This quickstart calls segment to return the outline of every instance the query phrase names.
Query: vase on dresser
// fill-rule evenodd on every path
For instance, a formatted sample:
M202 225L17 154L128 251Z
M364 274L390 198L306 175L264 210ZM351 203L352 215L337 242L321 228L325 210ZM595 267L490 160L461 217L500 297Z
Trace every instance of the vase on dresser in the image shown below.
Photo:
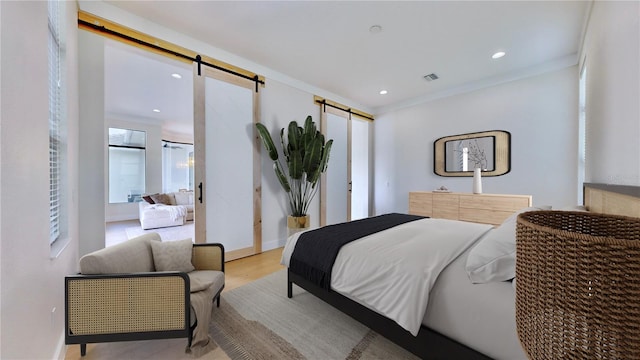
M476 194L481 194L482 192L482 183L481 168L476 168L474 169L473 182L473 193Z

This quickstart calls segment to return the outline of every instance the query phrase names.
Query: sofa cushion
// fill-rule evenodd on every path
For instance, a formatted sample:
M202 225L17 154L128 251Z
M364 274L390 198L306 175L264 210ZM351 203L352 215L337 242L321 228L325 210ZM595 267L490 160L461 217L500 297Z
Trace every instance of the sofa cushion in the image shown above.
M156 271L176 271L189 272L194 270L194 266L191 262L193 244L191 239L183 239L185 240L152 243L151 246Z
M175 192L173 194L177 205L192 205L193 203L193 192Z
M81 274L110 274L121 273L150 272L155 270L151 247L151 243L159 243L161 239L157 233L149 233L103 249L84 255L79 262Z
M225 282L225 278L224 273L220 271L208 270L196 270L188 273L190 280L190 291L195 292L203 290L209 287L209 286L213 286L216 293L224 286Z

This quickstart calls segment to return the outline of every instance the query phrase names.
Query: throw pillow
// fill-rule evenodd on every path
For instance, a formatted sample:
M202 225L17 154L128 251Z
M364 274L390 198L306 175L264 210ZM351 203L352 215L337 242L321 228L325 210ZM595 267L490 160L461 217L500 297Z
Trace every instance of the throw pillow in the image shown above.
M550 206L524 208L518 211L505 220L498 228L493 229L487 233L469 253L465 268L472 283L483 283L505 281L513 279L515 275L516 243L516 232L517 216L521 213L529 211L544 210L551 210Z
M150 197L153 195L145 195L141 197L148 203L151 204L155 204L155 201ZM157 192L156 194L152 194L154 195L158 195Z
M154 195L150 195L151 199L155 202L153 203L160 204L171 205L171 200L169 196L165 194L152 194Z
M191 239L183 239L185 240L162 242L151 242L151 245L156 271L174 271L189 272L194 270L194 267L191 261L193 244Z
M178 193L174 193L175 200L177 205L189 205L193 203L191 202L190 201L190 193L186 192L176 192Z

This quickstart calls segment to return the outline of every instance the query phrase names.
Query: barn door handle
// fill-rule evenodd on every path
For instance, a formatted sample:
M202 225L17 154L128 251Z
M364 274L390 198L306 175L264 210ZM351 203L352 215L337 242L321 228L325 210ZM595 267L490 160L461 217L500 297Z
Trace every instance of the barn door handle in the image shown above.
M200 203L202 203L203 197L203 184L201 181L198 186L200 195L199 195L198 199Z

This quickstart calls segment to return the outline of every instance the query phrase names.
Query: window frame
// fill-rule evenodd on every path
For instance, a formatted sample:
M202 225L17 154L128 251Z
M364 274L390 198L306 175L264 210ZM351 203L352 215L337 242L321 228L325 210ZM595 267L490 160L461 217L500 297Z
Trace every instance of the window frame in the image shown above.
M162 147L163 151L161 156L162 160L162 188L164 193L179 191L182 189L189 191L194 191L195 185L194 186L195 158L195 147L193 143L184 142L180 142L162 139ZM182 163L187 169L188 181L187 179L186 185L180 186L178 188L172 187L173 182L167 180L173 177L171 173L173 170L166 167L171 163L167 157L167 153L164 149L172 146L186 146L191 151L187 151L186 164ZM191 156L187 155L191 153Z
M107 174L109 181L107 188L108 192L107 194L108 204L111 205L115 204L136 203L142 201L142 195L144 195L146 191L147 151L147 131L143 130L118 127L116 126L109 126L107 130L108 139L107 140L107 152L108 158L107 162L108 170L108 174ZM131 149L142 150L142 164L143 168L141 172L142 176L142 187L141 192L137 198L133 199L135 201L120 201L112 202L111 199L112 186L111 179L111 164L112 158L111 149ZM144 145L126 144L112 144L110 133L111 129L123 130L133 132L138 132L143 134L144 141Z

